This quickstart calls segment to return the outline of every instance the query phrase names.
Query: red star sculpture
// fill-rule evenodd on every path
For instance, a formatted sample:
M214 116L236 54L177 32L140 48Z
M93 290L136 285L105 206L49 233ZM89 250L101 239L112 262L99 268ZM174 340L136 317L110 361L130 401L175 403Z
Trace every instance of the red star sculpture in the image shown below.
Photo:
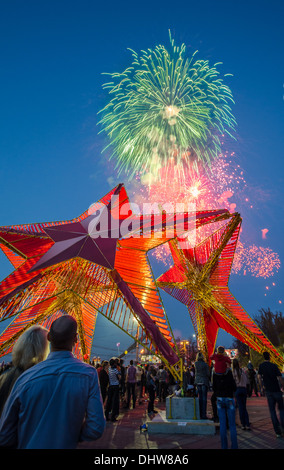
M241 224L240 214L232 214L231 220L194 248L184 249L179 248L176 241L171 241L170 243L174 264L169 270L158 278L157 285L165 291L186 305L189 311L198 340L198 346L208 360L214 351L217 337L218 330L222 329L259 352L269 350L276 364L283 365L283 359L265 336L237 301L231 293L228 286L230 273Z
M135 330L135 334L129 335L139 341L138 332L147 339L149 346L155 349L172 366L179 360L172 337L171 332L147 258L147 251L170 239L165 229L167 224L171 224L176 232L180 224L186 230L205 224L219 217L228 217L227 211L205 211L196 213L174 214L166 220L166 215L162 216L162 223L157 232L153 216L147 217L133 214L124 185L119 185L75 220L67 221L4 227L0 227L0 246L16 268L14 272L0 283L0 318L5 319L18 315L0 338L0 354L7 353L18 336L32 323L40 323L48 325L55 316L67 312L75 315L79 325L80 346L82 356L89 356L94 332L97 310L128 333ZM122 299L124 307L119 304Z

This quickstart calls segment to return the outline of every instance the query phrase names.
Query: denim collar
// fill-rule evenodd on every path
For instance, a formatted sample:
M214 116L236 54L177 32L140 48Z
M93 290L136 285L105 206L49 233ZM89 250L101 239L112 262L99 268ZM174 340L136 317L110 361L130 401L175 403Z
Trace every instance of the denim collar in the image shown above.
M63 350L61 351L56 351L50 352L47 359L51 359L66 358L70 357L74 358L74 356L72 352L71 351Z

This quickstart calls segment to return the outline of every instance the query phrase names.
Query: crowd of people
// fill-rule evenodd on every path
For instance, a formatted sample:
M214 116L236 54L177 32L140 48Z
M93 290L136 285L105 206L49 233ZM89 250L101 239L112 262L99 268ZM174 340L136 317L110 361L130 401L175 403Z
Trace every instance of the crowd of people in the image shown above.
M266 396L273 426L276 436L280 437L284 431L284 414L283 397L281 389L284 385L283 379L278 367L270 361L269 352L263 352L264 360L256 371L250 360L245 368L241 367L237 358L230 359L221 345L211 357L211 368L207 363L202 353L198 352L196 360L184 370L182 385L175 379L170 370L162 364L134 364L132 359L126 367L123 360L116 357L97 363L86 364L73 356L72 351L77 341L77 322L72 316L64 315L53 322L49 331L41 326L34 326L26 330L15 343L10 364L2 363L0 373L0 447L44 449L57 448L75 448L80 441L98 439L104 432L106 421L116 422L122 409L134 409L136 405L147 401L148 416L153 417L157 411L154 404L158 401L165 403L167 396L179 396L193 397L199 401L199 419L207 420L208 392L211 391L212 419L220 425L221 448L228 448L227 430L229 430L232 448L238 448L236 425L236 409L243 429L250 431L250 421L247 409L247 397L256 396ZM276 411L277 407L279 412L279 420Z
M155 399L165 402L167 396L172 393L178 386L170 371L162 365L146 364L134 364L132 359L127 367L122 359L114 357L107 361L105 360L100 363L92 363L97 371L100 384L106 419L108 421L116 421L121 408L126 409L134 409L137 403L141 404L143 400L148 399L148 414L152 415L157 412L154 408L154 403Z
M208 392L211 391L212 419L220 424L221 445L223 449L228 448L227 430L229 429L232 448L238 449L236 425L236 411L237 409L242 429L250 431L250 421L247 409L247 398L253 396L266 396L272 421L276 436L280 437L284 431L284 412L281 388L284 384L281 373L276 365L270 362L269 352L264 353L264 361L257 371L250 360L246 367L241 367L237 357L232 360L227 356L223 347L219 346L216 352L211 357L211 368L206 362L201 352L197 354L196 361L186 368L183 375L183 383L181 387L167 368L162 365L134 365L132 360L127 368L123 365L123 361L113 357L108 363L105 361L97 366L98 373L101 386L106 393L104 394L106 419L114 421L118 418L120 405L129 410L131 401L134 409L137 401L141 401L146 396L148 401L148 411L149 417L157 412L154 406L155 400L164 401L167 396L178 395L197 398L199 403L199 416L201 420L208 419L207 412ZM108 382L104 373L105 367L109 372ZM276 406L279 410L280 419L279 421L276 412Z
M213 393L211 399L214 420L219 420L220 424L220 429L221 445L222 449L228 449L227 428L229 428L232 448L237 449L238 447L236 425L236 406L238 409L242 429L250 431L250 424L249 415L247 409L247 397L251 397L253 392L257 397L261 395L267 397L270 414L274 430L277 437L281 437L284 432L284 409L283 396L281 388L284 390L284 381L281 373L278 367L274 364L270 362L270 355L266 350L263 354L264 361L260 364L259 369L255 370L250 360L246 368L241 368L237 357L232 360L227 356L223 347L219 346L216 353L211 356L212 363L211 380ZM275 409L278 408L279 414L279 420Z

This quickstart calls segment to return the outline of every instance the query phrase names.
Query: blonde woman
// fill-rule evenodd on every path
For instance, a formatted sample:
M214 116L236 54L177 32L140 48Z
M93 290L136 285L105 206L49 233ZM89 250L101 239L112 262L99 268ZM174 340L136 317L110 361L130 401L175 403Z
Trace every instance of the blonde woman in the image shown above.
M46 359L49 352L49 342L47 338L48 330L40 325L34 325L25 331L17 340L12 351L12 367L10 368L0 376L0 416L1 416L3 408L15 382L22 373L34 365Z

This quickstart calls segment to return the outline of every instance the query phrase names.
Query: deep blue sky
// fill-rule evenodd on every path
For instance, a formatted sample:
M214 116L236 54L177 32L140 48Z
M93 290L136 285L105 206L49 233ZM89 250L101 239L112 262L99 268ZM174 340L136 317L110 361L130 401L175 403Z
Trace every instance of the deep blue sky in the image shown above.
M131 54L126 48L137 50L153 48L158 44L168 45L169 28L177 44L185 43L192 52L199 50L198 58L209 59L210 63L223 62L221 72L234 74L227 83L231 87L236 104L233 109L238 123L238 161L243 168L254 199L254 210L243 212L243 228L248 234L250 243L269 247L278 254L283 263L283 162L284 140L283 133L284 101L283 26L284 4L281 0L225 0L174 1L148 0L141 2L125 1L115 2L56 0L1 0L0 5L0 51L1 63L0 110L1 202L0 225L68 219L78 215L109 190L107 162L101 152L105 142L103 136L98 137L97 114L108 98L101 88L105 80L101 73L119 71L130 64ZM282 309L278 302L282 298L283 268L273 277L268 280L231 275L230 289L251 316L257 315L259 308L268 306L274 311ZM185 337L193 332L185 308L163 296L169 317L179 307L181 322L176 314L171 326L181 331L188 319L188 327L183 330ZM117 332L102 325L99 342L103 345L108 334L110 343L117 343ZM0 260L0 279L11 273L11 267L1 253ZM269 228L266 241L261 239L262 228ZM264 297L266 284L271 288ZM113 173L115 182L119 181Z

